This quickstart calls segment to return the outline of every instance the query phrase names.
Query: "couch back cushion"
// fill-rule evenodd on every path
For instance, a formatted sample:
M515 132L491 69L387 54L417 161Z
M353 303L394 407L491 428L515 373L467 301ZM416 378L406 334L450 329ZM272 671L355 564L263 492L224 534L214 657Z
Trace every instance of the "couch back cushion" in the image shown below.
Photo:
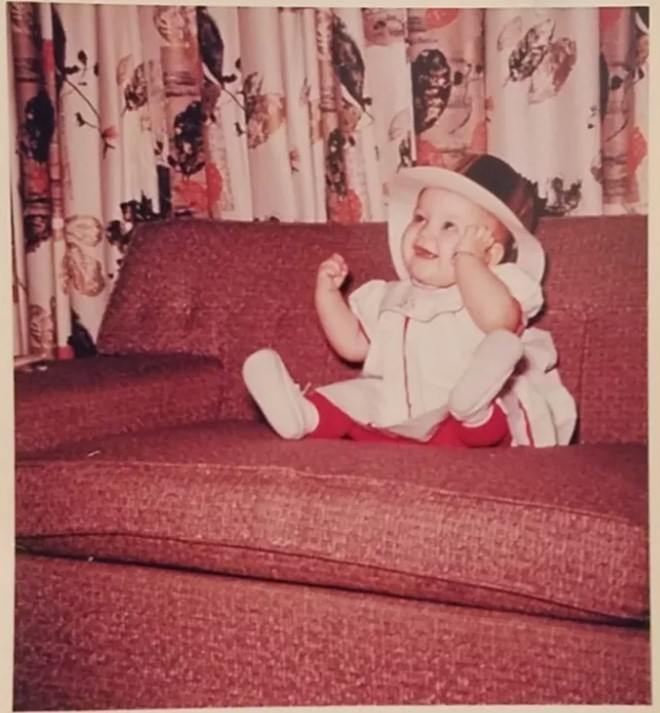
M313 386L354 375L357 370L341 362L328 347L319 328L313 306L313 292L318 263L336 251L344 255L353 274L348 291L370 278L394 279L383 223L348 226L317 224L240 223L194 219L142 224L136 231L99 334L99 351L106 354L155 353L188 353L219 356L224 368L223 415L233 418L253 418L257 413L241 382L241 365L246 356L258 348L271 346L280 352L296 381ZM646 338L647 275L646 218L638 216L545 219L537 231L549 257L545 285L546 309L536 324L552 331L559 353L562 379L578 401L580 420L578 439L583 442L646 442L647 433Z

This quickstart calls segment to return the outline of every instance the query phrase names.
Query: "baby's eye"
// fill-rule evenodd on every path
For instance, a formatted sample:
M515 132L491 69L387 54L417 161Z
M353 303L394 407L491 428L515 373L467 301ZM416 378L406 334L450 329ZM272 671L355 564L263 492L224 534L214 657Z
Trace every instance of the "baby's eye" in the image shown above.
M442 226L442 229L447 231L452 230L456 228L456 226L453 222L449 221L445 221Z

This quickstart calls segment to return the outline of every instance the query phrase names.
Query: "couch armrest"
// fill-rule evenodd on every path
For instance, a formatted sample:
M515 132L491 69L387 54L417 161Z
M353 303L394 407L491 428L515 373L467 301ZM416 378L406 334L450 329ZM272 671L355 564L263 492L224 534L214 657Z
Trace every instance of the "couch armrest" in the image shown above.
M129 356L102 356L81 360L51 363L43 372L15 373L15 420L16 457L21 458L81 441L89 441L93 451L93 439L103 436L205 421L217 417L222 389L222 367L218 359L185 355L133 355Z

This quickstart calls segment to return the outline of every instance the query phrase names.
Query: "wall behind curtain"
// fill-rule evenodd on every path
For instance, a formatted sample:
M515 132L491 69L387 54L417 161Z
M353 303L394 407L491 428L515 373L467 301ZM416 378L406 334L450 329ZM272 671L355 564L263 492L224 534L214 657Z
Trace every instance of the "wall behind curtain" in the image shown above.
M518 9L367 9L122 6L11 3L9 7L13 133L12 182L15 354L38 352L61 358L93 354L96 335L134 226L141 221L204 215L213 219L359 222L385 219L388 181L399 168L415 164L453 167L467 151L496 153L538 184L548 216L647 212L648 56L648 10L644 8Z

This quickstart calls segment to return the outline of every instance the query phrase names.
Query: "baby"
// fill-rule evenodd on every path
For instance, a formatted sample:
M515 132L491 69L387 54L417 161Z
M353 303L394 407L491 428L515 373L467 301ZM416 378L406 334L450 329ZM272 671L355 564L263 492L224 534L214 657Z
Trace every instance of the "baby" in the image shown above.
M360 377L321 387L305 395L293 381L277 352L262 349L247 358L243 370L245 384L273 429L285 440L309 437L426 444L435 446L486 447L517 445L545 446L569 443L576 421L575 402L562 384L555 366L557 357L550 334L527 326L543 305L541 285L545 263L542 247L532 233L536 202L534 186L501 160L489 155L469 157L458 171L424 167L401 171L390 186L389 246L399 281L370 280L345 299L341 289L350 270L341 255L334 255L319 266L314 303L328 342L341 358L364 366Z

